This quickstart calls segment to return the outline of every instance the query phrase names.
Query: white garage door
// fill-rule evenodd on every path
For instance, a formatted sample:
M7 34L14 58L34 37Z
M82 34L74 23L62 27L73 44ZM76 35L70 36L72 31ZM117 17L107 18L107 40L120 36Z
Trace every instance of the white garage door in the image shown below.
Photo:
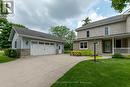
M31 47L31 55L43 55L56 54L56 49L54 43L46 43L42 42L36 43L38 42L32 42Z

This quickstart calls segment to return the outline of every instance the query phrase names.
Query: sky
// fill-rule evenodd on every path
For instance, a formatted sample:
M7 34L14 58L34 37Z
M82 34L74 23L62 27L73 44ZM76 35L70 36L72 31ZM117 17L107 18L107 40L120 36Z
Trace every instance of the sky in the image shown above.
M11 22L20 24L24 25L30 29L34 30L48 33L50 28L53 26L62 25L66 26L71 29L74 30L79 27L81 27L83 23L82 20L88 17L93 21L91 22L103 19L109 17L114 16L120 14L112 8L111 7L111 1L109 0L14 0L14 13L13 15L8 17L8 20Z

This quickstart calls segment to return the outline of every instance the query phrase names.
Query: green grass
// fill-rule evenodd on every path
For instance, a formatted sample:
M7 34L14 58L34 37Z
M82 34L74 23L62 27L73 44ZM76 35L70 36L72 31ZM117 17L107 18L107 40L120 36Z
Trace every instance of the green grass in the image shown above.
M50 87L130 87L130 60L128 59L109 59L107 60L97 60L100 61L96 63L92 61L84 61L78 64L70 70L54 84Z
M0 63L1 63L12 61L16 59L14 58L10 58L6 56L5 56L3 51L0 51Z

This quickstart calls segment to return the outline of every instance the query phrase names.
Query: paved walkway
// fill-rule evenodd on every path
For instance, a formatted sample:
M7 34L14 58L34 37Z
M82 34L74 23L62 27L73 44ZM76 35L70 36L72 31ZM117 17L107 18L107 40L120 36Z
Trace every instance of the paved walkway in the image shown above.
M81 61L85 60L85 58L83 57L75 57L62 54L64 55L59 55L43 56L23 58L19 59L15 61L10 62L2 64L0 64L0 87L49 87L59 78L64 75L65 71L66 72L76 64Z

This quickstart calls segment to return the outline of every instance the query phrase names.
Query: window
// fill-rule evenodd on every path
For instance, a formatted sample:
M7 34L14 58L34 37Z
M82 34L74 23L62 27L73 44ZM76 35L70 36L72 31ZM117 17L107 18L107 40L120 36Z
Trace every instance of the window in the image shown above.
M45 43L45 45L49 45L49 43Z
M50 43L50 45L54 45L54 43Z
M44 44L44 42L39 42L39 44Z
M90 32L88 30L86 33L87 38L88 37L90 36Z
M17 41L15 41L15 48L17 48Z
M109 35L110 33L109 32L109 28L107 27L105 27L105 35Z
M86 42L82 42L81 41L80 46L81 49L88 48L88 43Z
M59 45L59 49L60 51L60 47Z

